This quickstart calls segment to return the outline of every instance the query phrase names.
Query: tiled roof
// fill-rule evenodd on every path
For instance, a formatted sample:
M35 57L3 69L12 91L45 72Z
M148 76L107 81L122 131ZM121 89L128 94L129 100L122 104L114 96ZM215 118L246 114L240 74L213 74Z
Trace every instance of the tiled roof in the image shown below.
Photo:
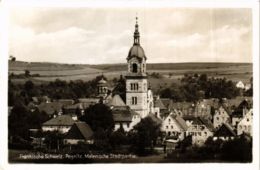
M236 136L236 134L233 129L229 124L225 123L223 123L219 129L217 129L214 135L215 136L221 136L219 137L226 136L224 137L229 136Z
M57 102L53 102L49 103L42 103L39 105L38 106L39 111L41 112L43 111L50 115L54 113L55 111L57 112L61 111L61 110L63 106L61 103Z
M65 139L82 139L86 140L91 139L92 135L93 137L93 132L89 125L84 122L77 122L73 124L73 125L65 137Z
M214 127L211 121L205 118L199 117L201 118L199 118L202 123L211 131L214 131Z
M138 115L137 113L132 110L128 107L127 106L125 107L116 107L112 109L113 118L115 122L131 122L134 115Z
M150 113L147 117L150 117L152 120L154 122L158 125L162 123L162 120L158 118L153 114Z
M71 116L67 115L61 115L59 116L58 116L49 120L44 123L43 122L43 126L72 126L75 122L72 118Z
M248 109L252 108L251 107L250 103L246 100L244 100L241 102L240 103L236 109L232 112L232 116L242 117L243 115L243 110L244 108Z
M156 99L154 102L154 107L158 107L161 109L159 110L167 109L161 100L162 99Z
M174 114L170 115L173 119L175 119L179 126L179 127L185 131L189 128L188 127L184 119L178 115L172 115Z
M98 98L80 98L78 99L79 103L98 103L100 99Z
M173 103L171 99L167 98L160 98L162 102L167 109L172 109L172 107Z

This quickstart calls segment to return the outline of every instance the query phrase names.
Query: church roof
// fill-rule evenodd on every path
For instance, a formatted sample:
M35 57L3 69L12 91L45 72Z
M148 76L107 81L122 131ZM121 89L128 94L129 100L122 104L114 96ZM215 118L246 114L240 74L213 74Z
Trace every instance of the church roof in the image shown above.
M102 79L98 81L98 84L106 84L108 82L106 80L102 78Z
M119 96L121 95L116 94L116 96L115 94L109 103L110 106L125 106L125 104L121 97Z
M133 57L137 57L141 59L145 58L143 59L147 60L146 59L145 53L143 49L140 45L133 45L130 49L128 55L127 60L131 59Z
M129 60L134 57L138 57L137 58L142 60L143 59L147 60L145 59L147 59L145 55L145 53L143 49L140 44L140 36L138 28L139 27L138 25L138 21L137 23L138 18L136 17L135 31L134 34L134 43L132 47L130 49L128 55L127 60Z

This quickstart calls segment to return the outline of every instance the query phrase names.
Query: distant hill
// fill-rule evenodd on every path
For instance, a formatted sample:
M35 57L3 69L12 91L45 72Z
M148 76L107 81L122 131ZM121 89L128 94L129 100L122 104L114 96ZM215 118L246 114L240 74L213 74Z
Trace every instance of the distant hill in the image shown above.
M23 74L25 70L29 70L31 74L37 74L40 76L31 78L35 81L41 81L45 82L52 81L56 79L60 79L69 81L72 80L82 80L86 81L91 80L97 76L103 74L110 80L117 78L122 74L122 75L126 74L127 70L127 64L104 64L98 65L76 64L62 64L58 63L36 62L9 61L9 73L19 74ZM236 82L239 81L248 82L252 76L252 63L147 63L147 70L148 74L159 73L161 78L157 79L149 76L149 80L154 84L166 85L165 83L169 84L169 85L177 80L185 74L192 74L196 73L201 74L205 73L209 76L220 77L225 77ZM24 82L21 79L17 80L12 80L19 82Z

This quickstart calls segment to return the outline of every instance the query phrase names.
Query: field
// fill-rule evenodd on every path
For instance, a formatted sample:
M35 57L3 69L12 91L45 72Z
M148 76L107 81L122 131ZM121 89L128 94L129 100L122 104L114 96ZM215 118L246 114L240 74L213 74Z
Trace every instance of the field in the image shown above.
M126 64L107 64L99 65L69 64L47 63L27 62L17 61L13 62L9 61L9 73L20 74L24 73L24 70L29 70L31 74L38 74L40 76L28 78L35 82L42 83L52 81L56 79L67 80L65 81L75 80L79 80L87 81L92 79L99 75L104 74L110 81L114 78L119 78L121 74L124 75L126 74L127 66ZM228 79L236 82L241 80L245 83L249 83L250 77L252 77L252 63L163 63L151 64L147 63L147 70L148 74L159 73L160 78L155 78L149 75L149 81L151 84L152 88L156 89L162 86L169 86L173 83L178 83L178 79L182 77L184 74L191 73L196 73L200 74L205 73L209 76L220 77L225 77ZM22 83L28 79L13 79L13 81L18 83Z

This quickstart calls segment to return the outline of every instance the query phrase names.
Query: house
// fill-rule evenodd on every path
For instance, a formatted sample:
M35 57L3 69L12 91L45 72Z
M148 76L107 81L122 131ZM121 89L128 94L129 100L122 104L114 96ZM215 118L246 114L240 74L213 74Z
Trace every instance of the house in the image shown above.
M93 132L89 125L84 122L75 122L70 129L64 138L64 144L67 145L75 145L81 143L88 144L92 144L94 143L93 136Z
M72 105L68 105L64 107L63 106L63 111L64 113L62 114L71 115L75 121L76 120L78 119L78 116L80 116L84 114L84 109L85 109L82 103L77 103Z
M246 88L245 87L244 83L242 81L238 81L240 82L237 82L236 87L242 89Z
M195 106L195 113L194 111L195 116L205 117L210 118L211 116L211 106L207 100L201 100L197 102Z
M162 123L161 130L163 132L165 132L166 136L177 136L180 140L184 139L185 135L185 131L187 131L188 127L185 122L183 118L182 117L178 115L171 114L167 116L166 119L164 119Z
M215 140L220 139L225 141L229 140L233 140L236 136L236 134L234 130L231 125L227 124L228 123L223 123L216 131L213 136L213 140Z
M224 107L225 106L221 106L216 110L215 111L215 112L213 116L213 124L214 128L218 128L224 123L230 123L230 116Z
M176 102L172 104L172 108L178 110L176 111L180 111L178 112L183 114L180 116L193 115L194 115L195 110L195 106L194 103L188 102Z
M51 119L47 121L42 124L42 130L43 132L52 131L58 131L63 134L68 132L72 126L75 122L72 118L71 116L67 115L58 115L60 116L56 116L56 117Z
M235 108L231 115L232 117L232 126L237 127L237 124L241 121L244 116L252 107L251 102L246 99L245 99L238 105L239 106Z
M127 106L115 106L117 107L113 107L112 111L113 117L115 124L114 130L116 131L117 130L121 127L127 132L133 129L134 126L141 121L141 119L140 115L132 110Z
M237 128L237 135L239 135L244 134L242 133L249 134L251 137L252 135L252 127L253 119L252 121L253 117L253 109L250 109L244 116L240 122L238 123Z
M193 145L197 145L199 146L203 145L208 138L208 137L213 136L214 128L212 123L207 119L200 117L193 117L193 119L190 119L189 125L185 136L191 136L192 138L192 143Z
M245 88L244 86L245 91L249 90L249 88L250 90L252 85L250 84L245 84Z
M163 103L159 96L158 97L154 99L154 107L153 112L154 110L154 115L158 118L163 119L165 118L165 114L170 112L169 111L168 109Z

